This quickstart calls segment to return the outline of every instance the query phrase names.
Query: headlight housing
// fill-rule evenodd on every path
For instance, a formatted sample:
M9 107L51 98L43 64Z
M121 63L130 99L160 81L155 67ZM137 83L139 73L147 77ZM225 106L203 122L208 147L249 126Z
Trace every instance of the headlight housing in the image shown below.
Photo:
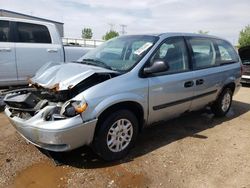
M72 117L78 114L80 114L87 110L88 104L84 101L70 101L68 102L64 105L63 105L61 113L63 113L61 114L68 117Z

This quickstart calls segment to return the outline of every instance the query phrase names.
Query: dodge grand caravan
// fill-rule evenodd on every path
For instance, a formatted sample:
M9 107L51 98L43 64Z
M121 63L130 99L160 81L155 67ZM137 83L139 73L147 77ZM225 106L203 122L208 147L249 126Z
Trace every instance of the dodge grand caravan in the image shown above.
M7 105L5 111L10 121L20 134L30 142L39 147L54 151L68 151L84 145L90 145L104 160L116 160L124 157L133 145L140 130L149 125L161 121L176 117L185 112L198 110L209 105L215 116L223 116L229 111L232 101L232 96L240 89L241 69L241 62L236 52L230 43L217 37L194 34L165 33L154 35L131 35L118 37L108 41L97 48L89 52L76 62L70 63L53 63L44 65L29 82L31 87L13 91L6 95L4 100Z

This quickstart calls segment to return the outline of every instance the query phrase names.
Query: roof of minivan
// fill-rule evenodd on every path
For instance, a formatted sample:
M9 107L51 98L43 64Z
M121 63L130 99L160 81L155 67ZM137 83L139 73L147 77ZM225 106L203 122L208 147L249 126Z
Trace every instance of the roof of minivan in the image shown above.
M148 33L136 34L126 35L129 36L143 35L154 36L164 37L179 36L183 36L198 37L210 38L219 39L226 41L228 41L229 43L229 41L223 38L218 37L216 36L204 34L189 33L173 32L166 32L164 33Z
M167 33L159 33L158 36L167 36L165 37L170 36L184 36L199 37L205 37L210 38L223 39L221 38L216 36L205 34L189 33L169 32L165 32Z

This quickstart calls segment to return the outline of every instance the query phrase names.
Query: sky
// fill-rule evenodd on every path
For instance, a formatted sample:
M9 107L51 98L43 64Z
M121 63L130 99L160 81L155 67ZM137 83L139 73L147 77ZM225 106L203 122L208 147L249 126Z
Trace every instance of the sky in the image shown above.
M101 39L104 34L109 30L112 24L114 30L121 32L121 24L127 25L126 30L127 34L153 33L172 32L187 32L196 33L200 30L209 31L209 34L221 37L227 39L234 44L238 44L238 39L239 33L246 25L250 24L250 0L162 0L75 0L0 0L0 9L4 9L62 22L64 23L64 33L65 37L81 38L81 29L88 26L93 30L93 39Z

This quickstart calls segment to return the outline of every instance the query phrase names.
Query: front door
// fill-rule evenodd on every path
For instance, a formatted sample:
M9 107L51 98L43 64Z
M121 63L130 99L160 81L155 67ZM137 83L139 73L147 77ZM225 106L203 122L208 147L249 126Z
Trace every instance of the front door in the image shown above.
M150 64L157 60L163 61L167 63L169 67L168 71L161 73L156 73L148 77L149 83L149 123L153 123L158 121L165 120L170 118L175 117L188 110L189 110L194 92L193 72L190 69L189 60L186 46L183 37L175 37L171 38L167 38L165 42L161 44L159 48L150 60Z

